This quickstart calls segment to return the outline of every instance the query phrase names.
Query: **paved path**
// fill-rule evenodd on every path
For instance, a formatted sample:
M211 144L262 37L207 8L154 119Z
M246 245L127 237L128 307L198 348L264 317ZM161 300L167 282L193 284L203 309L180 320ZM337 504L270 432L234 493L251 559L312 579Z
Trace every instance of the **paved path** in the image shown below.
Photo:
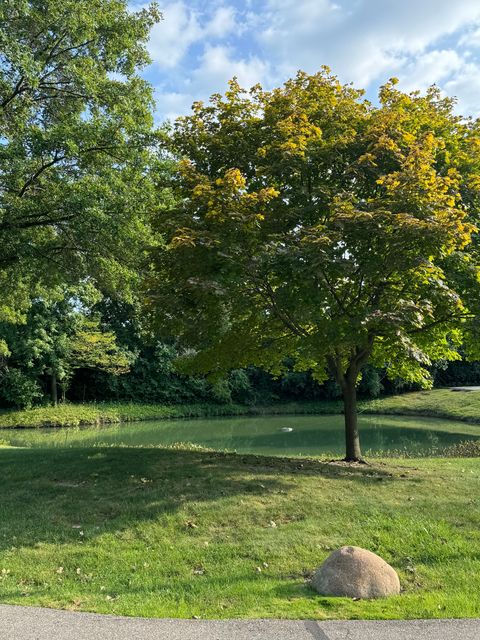
M480 386L461 386L459 387L451 387L450 390L454 392L479 392L480 390Z
M0 638L7 640L480 640L480 620L394 621L335 621L329 622L262 620L242 620L220 621L149 619L129 618L24 607L0 605Z

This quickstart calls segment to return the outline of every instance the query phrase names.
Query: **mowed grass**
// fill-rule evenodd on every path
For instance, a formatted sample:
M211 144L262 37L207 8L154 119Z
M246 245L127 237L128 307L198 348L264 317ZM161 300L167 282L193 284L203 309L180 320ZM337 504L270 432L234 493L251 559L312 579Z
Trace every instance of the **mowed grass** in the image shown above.
M374 413L404 415L416 415L445 418L475 423L480 423L480 391L458 392L447 389L436 389L386 397L379 399L360 403L360 410L366 413Z
M246 617L323 618L416 618L480 616L480 463L474 459L378 461L371 466L354 467L312 460L293 460L217 453L194 449L119 448L97 449L24 449L0 448L0 602L13 604L34 605L126 615L219 618ZM326 598L316 594L308 583L312 571L333 549L346 544L362 546L382 555L399 572L403 589L401 596L377 601Z

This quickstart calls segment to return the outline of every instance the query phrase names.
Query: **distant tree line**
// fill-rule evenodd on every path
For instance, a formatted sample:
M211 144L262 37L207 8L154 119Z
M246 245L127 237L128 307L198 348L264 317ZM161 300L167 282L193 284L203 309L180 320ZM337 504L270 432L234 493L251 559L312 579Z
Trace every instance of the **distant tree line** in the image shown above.
M341 389L332 377L319 384L311 371L294 371L294 360L286 363L286 370L279 378L254 366L230 371L226 376L213 380L201 375L190 375L178 372L176 364L182 352L174 338L159 340L149 326L139 303L127 303L100 296L99 292L89 285L75 289L62 287L50 292L50 297L33 300L23 324L0 323L0 337L9 344L9 356L0 360L0 406L24 408L54 402L125 401L168 404L197 402L238 403L259 405L285 401L328 400L341 398ZM367 398L419 389L419 385L397 379L389 380L383 370L367 364L358 385L358 395ZM431 368L435 386L480 384L480 362L447 362L439 361Z

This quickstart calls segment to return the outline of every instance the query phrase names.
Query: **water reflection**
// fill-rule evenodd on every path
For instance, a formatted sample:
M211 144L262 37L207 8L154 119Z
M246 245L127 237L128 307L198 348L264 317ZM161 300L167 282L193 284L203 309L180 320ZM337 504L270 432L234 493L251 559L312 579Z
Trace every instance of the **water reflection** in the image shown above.
M244 417L185 420L151 421L94 427L29 430L0 430L0 441L13 446L34 447L85 447L98 445L117 446L155 446L180 442L193 443L215 449L224 449L246 453L258 453L272 455L319 455L327 453L338 454L343 453L343 416L295 416ZM363 416L359 420L363 449L370 452L403 451L410 454L426 452L447 447L461 441L480 437L480 426L445 420L395 416Z

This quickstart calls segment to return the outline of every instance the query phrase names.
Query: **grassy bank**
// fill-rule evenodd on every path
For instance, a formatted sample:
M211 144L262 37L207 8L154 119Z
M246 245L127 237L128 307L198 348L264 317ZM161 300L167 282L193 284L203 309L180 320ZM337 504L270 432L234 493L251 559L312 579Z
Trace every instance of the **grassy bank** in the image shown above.
M444 418L475 423L480 423L480 392L456 392L446 389L437 389L429 391L424 391L387 397L376 400L360 403L360 410L366 413L374 413L404 415L417 415Z
M44 407L27 410L0 411L0 428L19 427L63 426L78 426L82 424L96 424L155 419L210 417L244 415L307 414L337 414L342 412L342 401L321 401L317 402L294 402L255 407L236 404L225 405L215 404L165 405L125 403L67 404L56 407ZM480 392L453 392L449 390L432 390L393 396L359 403L359 411L370 414L418 415L451 419L475 423L480 423Z
M71 450L7 449L0 449L0 602L34 605L126 615L223 618L234 617L335 618L415 618L480 616L480 480L477 460L436 460L394 461L360 469L318 462L221 454L191 449L89 449ZM399 572L403 588L401 596L381 601L358 601L320 597L308 583L312 570L324 560L330 550L345 544L364 546L382 555Z
M249 415L302 414L322 414L341 413L342 405L339 401L325 402L283 403L269 406L260 406L256 407L237 404L208 404L170 405L127 403L61 404L56 407L48 406L25 410L6 410L0 411L0 428L21 427L66 426L78 426L84 424L95 424L138 421L142 420Z

